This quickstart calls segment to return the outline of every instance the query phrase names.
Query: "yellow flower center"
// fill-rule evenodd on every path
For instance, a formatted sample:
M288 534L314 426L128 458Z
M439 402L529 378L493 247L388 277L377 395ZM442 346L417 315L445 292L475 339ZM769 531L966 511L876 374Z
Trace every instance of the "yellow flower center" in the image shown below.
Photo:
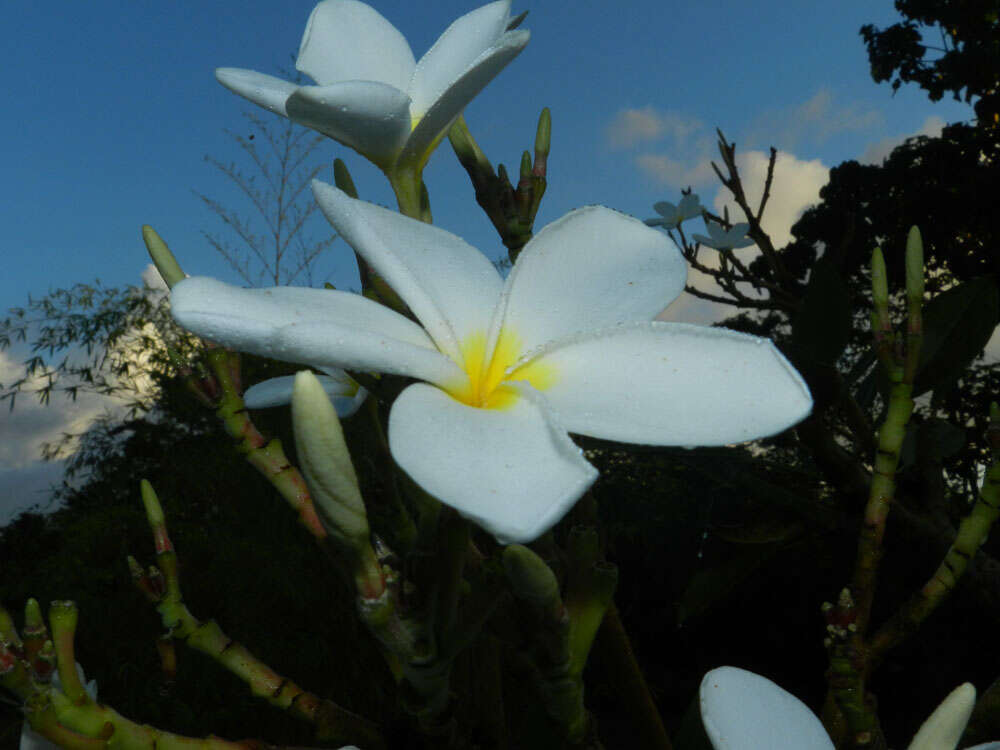
M507 374L507 369L516 363L524 351L520 339L510 328L503 328L490 357L486 356L486 334L479 332L468 336L461 345L468 381L447 389L452 396L461 402L477 408L502 409L512 406L518 397L517 390L506 384L515 381L526 381L539 391L549 387L555 380L555 372L551 367L537 362L528 362Z

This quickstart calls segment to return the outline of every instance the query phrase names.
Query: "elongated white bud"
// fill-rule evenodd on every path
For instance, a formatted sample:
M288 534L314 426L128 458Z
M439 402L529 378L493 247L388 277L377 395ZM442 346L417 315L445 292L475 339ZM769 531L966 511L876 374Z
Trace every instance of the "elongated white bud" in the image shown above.
M369 532L366 511L338 417L329 397L317 377L308 371L301 371L295 377L292 393L292 413L296 447L301 471L312 494L315 506L328 532L354 545L354 541L367 543Z

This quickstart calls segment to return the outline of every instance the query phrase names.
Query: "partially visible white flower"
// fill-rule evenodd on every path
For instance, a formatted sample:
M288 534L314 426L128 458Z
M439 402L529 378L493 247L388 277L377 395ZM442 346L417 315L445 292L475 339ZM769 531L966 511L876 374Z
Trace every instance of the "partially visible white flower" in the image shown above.
M338 417L345 418L352 416L360 407L369 393L342 370L337 368L324 368L325 374L316 377L332 402ZM245 405L252 410L288 404L295 376L284 376L266 380L247 389L244 394Z
M694 240L709 247L719 250L739 249L753 245L754 241L746 236L749 227L749 223L737 223L727 231L718 223L706 219L706 227L710 236L699 234L692 234Z
M388 174L405 167L418 174L436 146L466 105L526 46L530 35L526 30L510 30L510 0L498 0L456 19L419 61L415 61L411 48L400 32L373 8L357 0L322 0L311 13L302 39L295 68L316 80L316 86L302 86L246 69L218 68L215 76L226 88L267 109L320 132L358 151Z
M332 367L401 375L423 381L406 387L393 404L389 422L389 445L396 462L425 490L506 542L531 542L559 520L596 478L596 472L569 438L568 432L627 442L662 445L722 445L774 434L805 417L812 405L808 389L796 372L768 340L724 330L654 321L655 316L684 289L688 267L669 238L614 210L593 206L575 211L537 233L523 250L505 282L484 255L449 232L350 197L317 181L313 187L320 207L342 237L402 298L421 325L357 294L307 288L240 289L206 278L185 279L172 289L172 314L182 326L202 337L239 350L325 369Z
M61 750L59 746L51 742L34 731L26 719L22 725L22 732L19 746L20 750ZM85 690L92 700L97 701L97 685L96 680L87 681L82 666L76 662L76 671ZM56 690L61 690L62 686L57 670L53 675L51 687Z
M676 227L685 220L701 215L703 209L697 194L690 193L683 196L678 205L665 201L655 203L653 207L656 212L660 214L660 218L645 219L646 226L661 226L667 229L671 229Z
M703 724L712 746L717 750L833 750L834 746L820 721L805 704L770 680L752 672L732 667L720 667L705 674L700 689L700 705ZM975 705L975 688L968 682L953 691L925 721L907 750L955 750ZM1000 742L987 742L965 750L1000 750Z

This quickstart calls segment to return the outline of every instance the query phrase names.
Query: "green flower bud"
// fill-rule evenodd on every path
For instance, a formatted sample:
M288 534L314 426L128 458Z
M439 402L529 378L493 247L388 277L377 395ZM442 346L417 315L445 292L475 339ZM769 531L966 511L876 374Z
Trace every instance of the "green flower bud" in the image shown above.
M171 288L180 281L186 278L186 276L166 244L154 229L148 225L142 225L142 235L149 255L167 286Z
M536 132L535 146L536 160L540 157L544 160L549 155L551 142L551 114L549 108L545 107L540 114Z
M358 193L351 176L344 161L338 157L334 162L334 180L337 187L352 198L357 199Z
M503 564L514 595L541 610L556 610L561 604L558 582L552 570L538 555L525 546L514 544L505 548L503 554Z
M880 248L876 248L872 253L871 268L871 277L873 301L876 308L888 306L889 297L886 264L885 263L884 256Z
M912 226L909 231L906 244L905 262L907 295L910 300L917 301L922 300L924 292L924 256L922 239L918 227Z

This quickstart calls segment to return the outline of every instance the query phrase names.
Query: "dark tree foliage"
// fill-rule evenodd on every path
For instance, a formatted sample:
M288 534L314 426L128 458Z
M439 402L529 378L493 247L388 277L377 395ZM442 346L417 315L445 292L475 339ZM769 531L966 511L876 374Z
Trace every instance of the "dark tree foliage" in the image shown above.
M904 241L909 226L919 224L924 241L928 294L941 298L940 308L966 291L963 301L969 305L965 325L976 325L987 337L998 321L991 316L988 298L994 295L1000 275L1000 257L995 250L999 236L995 219L995 196L1000 194L1000 139L992 132L959 123L946 127L939 138L916 137L897 147L881 165L862 165L849 160L831 170L829 183L821 190L821 203L805 212L793 228L794 241L781 252L793 268L809 268L819 248L824 248L824 258L844 281L853 311L849 346L839 366L863 406L870 409L884 383L878 379L870 352L867 316L871 306L869 261L872 247L883 248L892 290L903 287ZM949 453L949 470L959 487L967 488L975 473L975 464L986 461L985 430L989 403L997 393L985 385L995 378L992 367L977 366L934 387L932 402L918 409L914 430L921 420L943 418L967 431L971 446ZM973 338L972 329L959 327L952 336ZM780 334L780 316L764 321ZM753 264L761 274L769 273L761 259ZM824 305L823 315L830 316L830 309ZM981 302L983 315L975 318Z
M860 32L867 46L872 76L876 82L891 81L894 91L904 83L915 83L926 91L933 102L950 92L956 100L975 101L975 110L981 126L994 127L1000 124L1000 2L996 0L896 0L895 6L905 19L882 30L870 24L863 26ZM937 45L926 40L934 37L940 40Z
M137 419L99 422L88 431L72 464L79 480L58 492L64 507L52 515L24 514L0 531L0 599L14 614L29 596L38 599L45 611L50 600L75 599L80 609L80 624L76 640L78 659L98 682L101 699L133 719L194 736L214 733L235 739L256 736L276 743L311 744L310 726L262 705L242 683L208 658L178 645L179 666L176 681L163 678L155 642L164 630L155 611L132 584L125 560L130 553L146 566L153 561L152 540L139 497L138 481L146 477L158 490L182 564L181 583L187 604L198 617L217 620L230 636L307 689L323 694L364 715L380 716L391 709L391 681L374 644L353 615L353 592L348 582L330 574L335 569L270 486L237 454L210 411L195 403L180 379L160 375L158 407ZM16 746L20 723L20 711L0 705L0 746ZM268 426L287 437L288 426L276 412ZM275 367L251 364L252 377L268 377Z

